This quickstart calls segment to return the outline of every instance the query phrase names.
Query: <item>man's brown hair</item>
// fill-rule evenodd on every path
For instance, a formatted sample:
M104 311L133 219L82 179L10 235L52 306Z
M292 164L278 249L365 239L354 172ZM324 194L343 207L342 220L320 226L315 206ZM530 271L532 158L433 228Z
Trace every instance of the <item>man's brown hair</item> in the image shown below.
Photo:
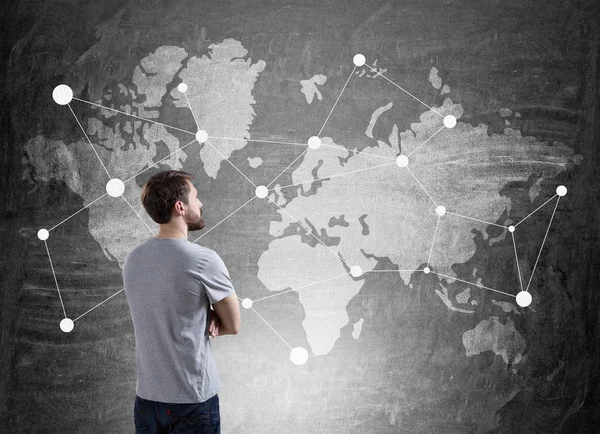
M186 179L191 181L195 175L179 170L171 170L169 171L162 171L157 173L148 179L143 188L141 194L141 201L148 215L158 224L165 224L170 222L171 218L171 213L176 202L181 201L188 206L188 197L190 190L188 185Z

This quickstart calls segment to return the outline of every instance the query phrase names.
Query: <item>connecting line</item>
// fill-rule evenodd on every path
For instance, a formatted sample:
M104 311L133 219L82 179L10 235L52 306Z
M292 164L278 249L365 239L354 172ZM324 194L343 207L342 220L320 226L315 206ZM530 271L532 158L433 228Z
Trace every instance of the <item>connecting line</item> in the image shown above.
M255 184L239 169L226 157L214 146L207 140L206 143L208 144L217 152L234 168L245 178L256 188L257 188L256 184Z
M73 320L73 322L77 321L78 319L82 317L88 313L92 310L96 308L118 294L124 290L124 288L120 290L95 306L90 309L83 314Z
M123 194L121 196L126 202L129 206L139 218L146 226L152 235L154 232L148 225L144 220L137 212L125 197Z
M364 271L363 274L369 273L388 272L396 272L394 273L401 272L421 272L424 270L407 270L401 269L403 270L398 269L400 270L376 270Z
M229 137L225 137L213 136L209 135L209 138L219 139L230 140L234 140L252 142L256 142L269 143L276 144L289 145L304 146L308 146L307 143L284 142L278 141L274 141L258 139L249 139L241 138Z
M50 263L52 270L54 278L58 293L61 304L66 319L67 317L67 316L62 299L58 285L55 273L51 259L46 240L44 240L44 242L47 252Z
M431 263L431 258L434 245L437 232L437 231L441 217L441 215L438 215L438 219L437 220L431 247L429 256L427 264L430 265Z
M455 213L448 211L446 211L447 214L451 214L456 216L472 220L482 222L480 223L485 223L489 225L492 225L506 229L506 226L504 226L499 224L486 221L475 218L470 217Z
M560 197L558 197L554 210L549 223L548 227L537 258L532 272L527 286L526 291L528 291L530 285L535 271L535 269L540 258L543 247L547 236L549 232L550 226L552 222L554 216L559 203Z
M106 172L110 180L112 178L110 174L106 168L92 144L88 136L80 122L71 107L70 104L67 104L71 112L75 118L80 127L89 143L92 149L96 155L100 162L100 163Z
M284 343L291 349L293 349L291 345L277 333L271 326L255 309L251 307L251 308L265 323Z
M336 100L326 119L318 133L317 135L319 138L326 124L334 109L337 104L354 73L356 69L357 66L355 65L348 78L346 82Z
M471 285L475 286L479 288L483 288L489 290L506 295L511 297L516 298L516 296L502 291L491 288L471 282L454 277L442 274L443 273L438 273L432 270L431 273L444 277L462 282Z
M157 124L189 134L195 135L195 133L172 126L164 124L163 123L146 118L142 117L129 113L95 103L75 97L73 99L106 109L130 116L141 120Z
M50 229L47 231L51 231L66 221L85 209L108 194L109 193L104 193L103 195L98 198L82 208L73 214L54 226Z
M302 182L301 183L293 184L281 187L280 189L298 186L310 182L310 183L323 180L327 180L331 178L339 177L340 176L344 176L368 170L384 167L397 164L394 162L392 163L386 163L381 165L369 167L339 174L327 176L327 177L320 178ZM270 191L275 190L271 189Z
M256 196L254 196L246 202L231 213L214 226L212 227L202 235L192 242L194 242L195 243L210 232L238 211L245 206L250 202L256 198Z
M196 125L196 128L199 129L200 129L198 121L196 117L189 101L186 93L184 93L185 98L188 106L191 112Z
M316 282L295 288L285 291L269 296L264 297L259 299L253 300L253 303L282 295L289 292L294 291L326 282L345 276L349 275L351 273L344 273L344 274Z
M266 186L267 188L268 189L273 182L274 182L284 173L299 159L305 155L309 148L307 147L303 152L286 167L280 174L276 177Z
M395 86L419 102L427 107L435 113L442 117L442 118L445 117L428 105L410 93L392 81L382 74L381 74L368 64L364 64L372 70L377 73L377 75L382 77Z
M136 177L147 170L157 165L172 155L190 145L197 140L195 139L190 142L182 147L177 149L173 152L157 162L151 165L132 176L123 182L126 183L132 179Z
M328 249L349 268L351 268L351 267L341 256L328 246L325 244L301 223L290 214L285 209L280 206L269 197L267 196L268 199L291 218L292 219L296 222L309 234L314 238L321 244Z
M523 290L523 286L521 276L519 263L514 236L514 232L511 232L512 239L515 253L515 258L516 260L518 273L521 290L522 292Z
M514 225L515 227L515 228L529 217L539 210L541 208L544 206L553 199L559 195L556 194L553 196L535 210L532 212L527 216L521 220L521 221Z
M415 180L427 195L436 206L437 208L438 204L435 201L419 181L414 174L407 165L406 167Z
M231 140L235 140L251 142L257 142L277 144L286 145L290 145L307 147L309 145L306 143L284 142L279 141L275 141L256 139L251 139L237 138L227 137L209 136L209 138ZM396 161L396 158L387 157L382 155L374 154L362 151L352 150L345 147L332 145L321 143L320 147L327 147L335 149L339 149L344 150L355 153L360 152L361 155L368 155L389 160L392 161Z
M424 145L431 139L436 135L442 130L446 128L443 124L443 126L427 139L420 145L406 156L409 157L421 147Z

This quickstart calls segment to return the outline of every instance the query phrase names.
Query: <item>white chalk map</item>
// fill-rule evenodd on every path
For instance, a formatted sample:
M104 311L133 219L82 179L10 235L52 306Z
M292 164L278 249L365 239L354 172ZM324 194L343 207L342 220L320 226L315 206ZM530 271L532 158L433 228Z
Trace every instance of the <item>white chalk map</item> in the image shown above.
M427 262L441 273L452 275L451 264L467 261L475 252L472 229L480 230L486 237L486 224L448 214L438 219L433 200L451 211L494 223L510 206L510 200L498 193L510 181L526 181L533 172L540 175L535 185L564 171L569 160L579 164L581 157L564 144L539 142L507 127L502 134L488 134L486 124L474 126L460 122L464 109L447 97L442 105L422 112L419 119L402 133L395 124L388 139L358 152L332 137L321 137L323 146L305 153L292 175L295 186L276 185L270 197L282 208L279 219L271 222L268 236L273 238L258 262L258 278L272 293L322 282L307 291L297 290L306 315L302 324L313 355L324 355L331 351L349 319L346 308L350 300L359 293L366 280L350 276L346 264L359 265L365 274L378 264L370 255L388 258L402 270L413 270ZM85 128L103 163L113 176L126 180L153 163L161 141L172 155L161 163L180 171L190 152L198 152L203 166L196 169L217 180L223 160L246 145L254 114L252 89L267 63L242 59L248 52L238 40L227 39L210 47L210 53L198 58L175 46L162 46L142 60L131 76L138 93L119 83L120 92L131 97L131 106L120 108L156 121L169 84L177 77L188 85L187 97L198 124L212 135L221 153L209 146L185 148L163 125L145 123L98 107L98 118L90 118ZM26 143L24 161L28 166L22 176L35 184L53 179L61 181L83 198L86 207L105 193L106 174L84 138L70 144L39 135ZM131 181L123 194L145 224L145 228L121 201L99 198L99 206L89 208L89 231L108 257L122 267L126 253L159 228L145 212L140 201L140 189ZM491 350L508 362L518 363L527 344L508 317L505 325L492 316L463 335L466 357ZM329 237L339 237L339 245L309 247L298 234L282 235L295 219L311 225L318 234L325 230ZM474 311L470 292L485 290L466 286L454 300L444 286L436 292L448 309L469 315ZM323 97L315 85L323 85L328 78L320 73L300 83L308 104ZM308 192L314 179L325 178L314 195L296 197L287 202L281 192L288 187ZM379 116L393 106L391 101L365 119L365 137L371 137ZM519 308L501 296L493 302L507 313L519 314ZM175 88L170 92L176 107L188 111L188 103ZM400 151L409 157L409 171L399 168L395 161ZM441 115L454 115L459 121L454 128L444 128ZM428 79L436 89L441 89L442 81L434 67ZM353 337L359 340L363 319L354 325ZM121 119L113 129L102 121L117 116ZM413 271L399 271L407 285ZM259 158L251 161L252 167L270 163ZM328 224L342 215L347 224ZM417 177L431 197L418 187L412 174ZM451 93L446 83L440 94ZM365 70L356 72L354 80L363 76ZM538 194L532 187L531 200ZM373 78L388 69L379 69ZM524 277L532 270L523 270Z

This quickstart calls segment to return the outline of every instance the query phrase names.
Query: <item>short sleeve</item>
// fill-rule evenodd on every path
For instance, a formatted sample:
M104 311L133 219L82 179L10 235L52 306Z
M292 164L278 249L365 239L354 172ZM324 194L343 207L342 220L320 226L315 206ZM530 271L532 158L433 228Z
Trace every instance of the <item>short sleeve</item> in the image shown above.
M235 293L228 271L224 263L220 257L216 252L212 252L201 274L201 280L204 286L209 301L211 305L216 303L226 297Z

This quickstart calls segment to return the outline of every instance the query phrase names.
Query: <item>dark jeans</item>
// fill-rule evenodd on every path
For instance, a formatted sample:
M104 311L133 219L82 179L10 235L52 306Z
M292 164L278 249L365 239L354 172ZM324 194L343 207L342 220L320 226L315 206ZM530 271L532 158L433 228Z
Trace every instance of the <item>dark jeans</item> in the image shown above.
M134 421L137 434L159 434L163 433L184 434L220 434L220 419L218 394L204 402L198 403L172 404L142 399L136 395L134 406Z

